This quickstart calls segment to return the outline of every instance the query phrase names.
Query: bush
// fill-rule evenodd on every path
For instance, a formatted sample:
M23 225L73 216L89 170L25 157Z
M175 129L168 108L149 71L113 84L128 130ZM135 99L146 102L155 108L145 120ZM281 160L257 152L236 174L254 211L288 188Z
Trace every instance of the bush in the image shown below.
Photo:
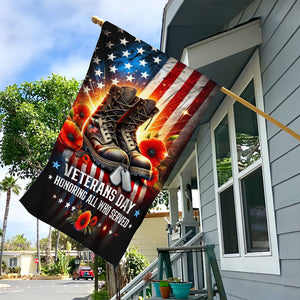
M108 291L106 290L102 290L98 291L98 292L94 290L93 294L91 296L93 300L109 300Z
M8 273L15 273L20 274L21 272L21 268L19 267L9 267L8 269Z
M42 273L49 276L50 275L68 275L70 269L69 264L69 256L67 256L65 252L61 251L59 251L58 254L58 260L55 262L49 265L44 268L42 268Z
M127 249L125 256L126 260L125 261L124 267L129 281L133 279L135 277L149 265L149 262L147 257L141 254L137 251L137 247L131 247Z

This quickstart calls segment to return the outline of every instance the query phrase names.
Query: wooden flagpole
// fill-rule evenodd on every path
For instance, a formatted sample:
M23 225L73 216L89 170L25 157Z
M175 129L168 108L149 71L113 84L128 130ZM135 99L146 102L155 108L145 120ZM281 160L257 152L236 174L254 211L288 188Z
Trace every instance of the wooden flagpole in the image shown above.
M264 112L258 108L237 95L224 87L221 87L221 92L222 92L240 103L250 109L274 124L291 135L295 138L300 141L300 135L295 132L284 125L280 122ZM92 22L99 25L100 26L102 26L105 21L104 20L97 17L98 16L93 16L92 18Z
M91 19L93 23L97 24L101 27L105 21L104 20L97 17L98 16L93 16Z
M300 135L295 132L284 125L280 122L264 112L255 106L245 100L229 90L224 87L222 87L221 90L222 92L240 103L263 117L277 126L291 135L300 141Z

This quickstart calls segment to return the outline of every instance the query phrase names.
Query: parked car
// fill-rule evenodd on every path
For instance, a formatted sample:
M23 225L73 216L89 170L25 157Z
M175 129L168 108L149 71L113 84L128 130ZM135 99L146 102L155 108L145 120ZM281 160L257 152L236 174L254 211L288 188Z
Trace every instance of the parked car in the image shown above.
M73 280L77 279L78 280L82 278L87 280L89 279L93 280L94 278L94 274L93 269L89 266L80 266L78 269L73 272L72 277Z

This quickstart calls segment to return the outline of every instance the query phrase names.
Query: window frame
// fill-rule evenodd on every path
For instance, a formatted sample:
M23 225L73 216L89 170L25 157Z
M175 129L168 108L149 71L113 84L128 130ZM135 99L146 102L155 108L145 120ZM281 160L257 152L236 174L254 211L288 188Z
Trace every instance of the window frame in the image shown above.
M265 119L257 115L257 121L260 143L261 157L256 161L243 170L239 172L237 163L236 136L234 114L234 103L236 102L227 95L211 120L211 133L213 164L214 181L217 216L219 245L221 268L222 270L272 274L280 274L280 270L277 235L272 190L267 140ZM247 244L244 218L243 201L242 197L241 180L260 167L262 168L266 212L270 250L265 252L251 252L247 253ZM219 194L230 186L233 186L237 233L238 239L238 253L232 254L224 254L223 244L221 208ZM216 155L214 131L226 115L228 115L229 137L230 147L232 162L232 178L221 186L218 186L218 182L216 164ZM231 90L239 96L253 78L254 83L256 106L263 111L263 98L260 67L259 60L258 51L257 49L236 81Z

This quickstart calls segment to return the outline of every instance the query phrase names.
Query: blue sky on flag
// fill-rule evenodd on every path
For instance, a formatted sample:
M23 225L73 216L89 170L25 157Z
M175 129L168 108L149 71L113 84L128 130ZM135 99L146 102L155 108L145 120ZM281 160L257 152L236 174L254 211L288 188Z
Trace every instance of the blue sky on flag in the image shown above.
M55 73L70 78L75 78L82 81L89 67L90 60L99 36L100 28L91 22L91 17L95 15L113 23L158 49L160 45L160 41L163 10L168 0L139 1L135 0L127 0L125 5L124 0L47 0L43 1L33 0L1 0L0 5L0 63L1 67L0 78L0 90L4 90L8 85L19 84L25 81L31 82ZM19 197L13 196L10 208L6 237L10 238L17 234L24 234L27 238L34 241L36 234L36 219L30 215L18 201ZM6 195L1 192L0 197L0 227L2 227ZM49 226L41 222L41 238L47 236ZM6 175L6 169L1 169L0 174L0 181ZM24 182L18 182L24 187Z

